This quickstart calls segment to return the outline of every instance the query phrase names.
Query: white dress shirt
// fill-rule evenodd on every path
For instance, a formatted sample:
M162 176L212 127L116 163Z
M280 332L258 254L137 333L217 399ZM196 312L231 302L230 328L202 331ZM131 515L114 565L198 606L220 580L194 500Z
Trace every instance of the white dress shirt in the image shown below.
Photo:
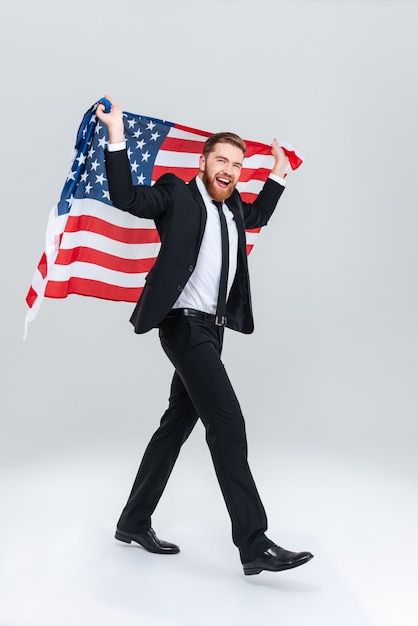
M222 260L221 233L220 221L218 211L207 191L205 186L200 178L196 177L196 183L204 201L207 213L207 220L195 268L179 297L172 308L191 308L213 314L216 312ZM238 241L238 233L233 214L224 202L223 209L227 224L229 243L229 268L227 288L227 298L235 276L237 265Z

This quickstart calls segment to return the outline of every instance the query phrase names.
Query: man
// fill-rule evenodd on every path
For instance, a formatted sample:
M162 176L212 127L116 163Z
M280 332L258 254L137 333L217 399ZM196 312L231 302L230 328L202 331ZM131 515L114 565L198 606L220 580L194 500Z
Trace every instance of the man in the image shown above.
M313 557L309 552L292 552L279 547L266 537L267 523L266 515L247 462L247 446L244 421L239 404L220 358L225 326L244 333L253 332L253 323L246 252L245 229L261 227L267 223L284 189L284 177L289 161L275 139L272 145L274 168L254 203L243 203L236 188L245 154L245 143L234 133L219 133L209 138L200 157L198 176L187 184L172 174L165 174L152 186L134 186L125 144L122 111L107 95L112 105L110 112L106 114L102 103L97 106L96 116L108 127L109 143L106 153L106 166L111 200L116 207L140 217L154 219L161 241L160 251L131 318L136 333L144 333L157 326L162 347L175 368L168 407L145 452L128 500L118 522L115 537L127 543L134 541L150 552L172 555L179 552L178 546L159 539L151 527L151 517L163 492L182 445L190 434L198 418L202 420L217 476L231 520L233 540L239 551L245 575L258 574L263 570L276 571L297 567Z

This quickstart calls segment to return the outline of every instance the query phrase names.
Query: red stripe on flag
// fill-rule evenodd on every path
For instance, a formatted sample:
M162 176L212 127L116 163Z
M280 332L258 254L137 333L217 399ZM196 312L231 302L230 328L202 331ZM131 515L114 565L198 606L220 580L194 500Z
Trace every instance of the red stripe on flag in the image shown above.
M47 274L47 258L45 253L43 253L38 265L38 269L41 274L43 279L45 279Z
M254 155L264 155L271 156L271 146L255 142L246 142L246 157L250 157Z
M302 163L302 159L298 156L294 150L290 150L283 146L283 150L286 155L289 159L289 162L293 170L297 169Z
M202 141L196 141L185 139L170 137L168 135L164 141L162 149L165 151L170 151L174 152L183 153L202 154L203 147L206 137L202 138Z
M148 273L155 262L155 258L127 259L100 251L87 247L80 246L72 249L61 249L58 254L55 265L69 265L75 262L81 262L93 264L108 269L132 274L141 273Z
M187 168L188 167L165 166L161 166L155 165L153 169L152 176L153 181L156 181L158 178L167 173L173 173L184 181L187 182L191 181L196 175L197 167L193 167Z
M38 295L36 291L34 290L32 286L31 286L26 297L26 301L30 309L32 307Z
M179 124L175 124L174 126L176 129L185 131L194 135L201 135L204 142L210 135L211 137L212 133L205 131L193 128Z
M259 167L261 168L253 169L244 167L241 172L239 180L240 183L247 182L252 180L256 180L264 182L266 181L272 169L263 168Z
M249 192L240 192L241 199L245 202L250 203L254 202L258 195L258 194L253 193Z
M111 239L125 243L133 244L144 243L159 243L160 241L158 234L155 228L144 229L140 228L136 229L120 227L99 218L92 216L73 216L69 215L65 229L65 232L72 232L87 231L96 233L107 237Z
M136 303L142 291L142 287L137 288L121 287L89 279L75 277L71 277L68 281L63 282L53 281L49 281L46 287L45 296L53 298L65 298L71 294L86 296L115 301L122 301Z

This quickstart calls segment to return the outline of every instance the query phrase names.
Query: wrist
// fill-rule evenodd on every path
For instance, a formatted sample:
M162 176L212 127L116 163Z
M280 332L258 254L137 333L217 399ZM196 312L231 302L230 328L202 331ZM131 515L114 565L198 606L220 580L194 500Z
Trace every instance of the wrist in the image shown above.
M283 155L284 158L276 158L274 165L271 171L275 175L280 177L283 178L285 177L288 171L289 167L289 160L287 156Z
M283 166L274 166L272 170L271 171L272 174L281 178L284 178L287 172L287 165Z
M108 128L109 139L109 143L113 144L117 144L121 143L125 141L124 130L122 125L121 129L120 127L114 128Z

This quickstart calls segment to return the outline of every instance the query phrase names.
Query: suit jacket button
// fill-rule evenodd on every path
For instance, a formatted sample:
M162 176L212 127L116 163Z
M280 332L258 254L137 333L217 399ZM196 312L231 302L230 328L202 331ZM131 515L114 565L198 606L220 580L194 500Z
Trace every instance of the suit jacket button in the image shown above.
M191 264L188 268L189 272L192 272L194 270L194 266L192 265Z
M181 292L183 289L181 285L178 285L177 288L177 290Z

